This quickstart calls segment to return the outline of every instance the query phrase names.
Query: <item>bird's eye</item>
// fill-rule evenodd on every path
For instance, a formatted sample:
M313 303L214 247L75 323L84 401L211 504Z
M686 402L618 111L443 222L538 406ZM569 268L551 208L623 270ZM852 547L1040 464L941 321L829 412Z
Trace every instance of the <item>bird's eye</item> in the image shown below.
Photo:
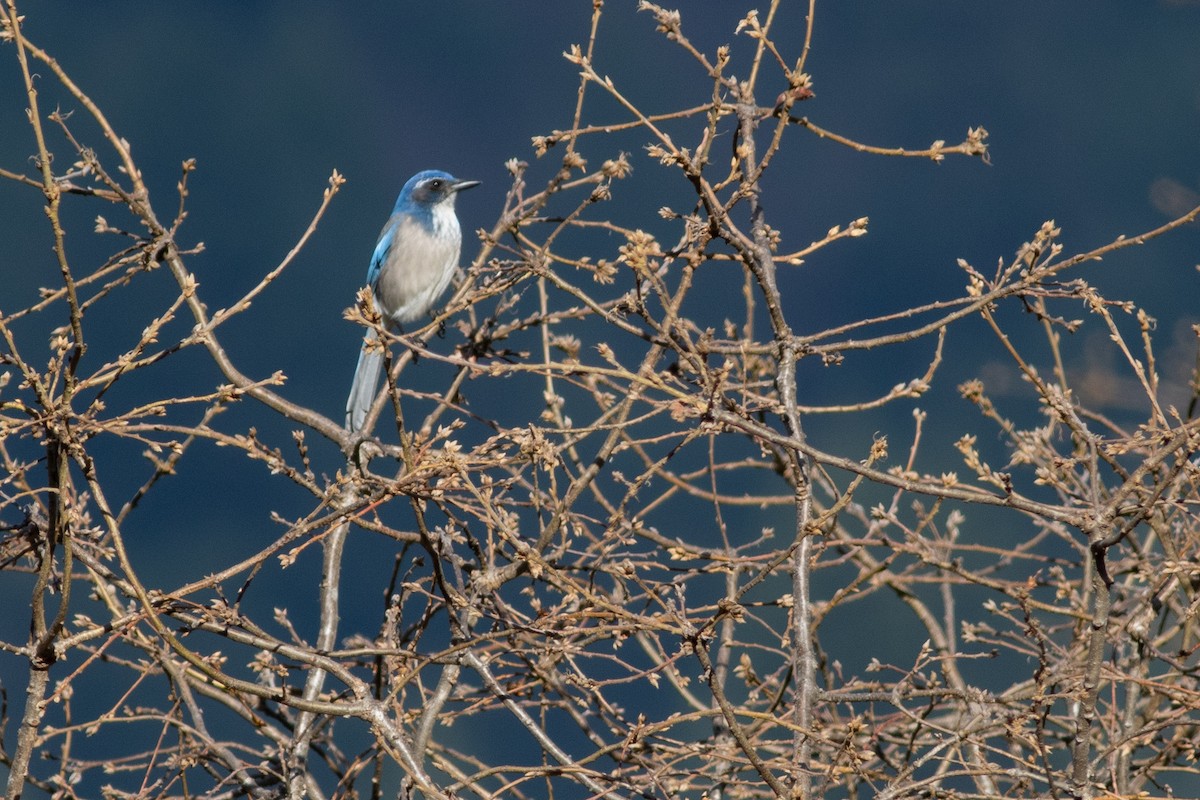
M437 191L443 188L443 184L444 182L440 179L433 179L428 184L431 189Z

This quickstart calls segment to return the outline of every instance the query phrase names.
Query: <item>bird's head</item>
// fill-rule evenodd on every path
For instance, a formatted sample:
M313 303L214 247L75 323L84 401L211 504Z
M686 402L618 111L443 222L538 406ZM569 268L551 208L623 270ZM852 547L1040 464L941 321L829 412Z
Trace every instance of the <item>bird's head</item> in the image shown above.
M438 170L427 170L418 173L410 178L404 186L397 200L395 211L413 213L426 212L443 203L452 208L457 192L479 185L479 181L459 180L446 172Z

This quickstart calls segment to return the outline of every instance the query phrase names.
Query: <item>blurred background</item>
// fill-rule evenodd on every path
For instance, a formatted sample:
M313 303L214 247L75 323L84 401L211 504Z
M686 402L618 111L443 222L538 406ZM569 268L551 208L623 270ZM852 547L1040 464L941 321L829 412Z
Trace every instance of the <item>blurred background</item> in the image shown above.
M377 235L404 180L418 169L440 168L484 184L459 198L466 264L479 248L470 231L494 225L510 182L503 164L513 157L531 162L528 182L535 189L558 168L559 149L537 160L530 138L570 126L579 79L562 52L587 40L592 2L331 3L293 0L232 3L33 0L19 4L29 39L52 54L130 143L160 216L174 212L181 161L196 159L180 243L205 247L188 260L211 311L235 301L283 258L309 223L333 169L348 179L312 240L276 285L223 331L231 357L249 376L288 375L284 395L340 421L362 331L342 318L362 283ZM939 139L958 144L975 125L988 129L991 163L951 155L944 163L861 154L793 126L765 186L766 213L793 250L858 217L870 217L870 234L826 249L780 277L794 328L799 334L957 294L965 282L959 257L988 275L1052 218L1069 253L1154 228L1200 203L1200 3L1162 0L1131 4L905 2L818 2L809 71L816 96L794 110L826 129L874 146L920 149ZM209 446L185 459L177 491L151 494L130 524L146 579L178 584L256 550L279 534L268 512L300 516L312 500L237 454ZM1197 345L1189 326L1200 320L1200 228L1190 227L1077 272L1111 298L1132 300L1155 317L1165 403L1186 404ZM697 63L655 31L652 17L630 0L607 2L598 35L596 66L648 114L703 104L712 92ZM39 191L4 180L0 185L0 313L24 307L59 278ZM687 183L646 155L647 134L635 132L583 140L580 150L592 165L627 151L635 173L616 185L618 222L678 236L655 212L688 196ZM894 354L853 353L840 369L803 362L801 403L855 402L922 374L932 353L928 342L905 360ZM981 323L950 337L940 381L919 405L932 413L978 420L954 388L968 377L984 377L1000 399L1019 379ZM1136 421L1142 409L1101 328L1093 325L1063 344L1080 391L1119 420ZM13 46L0 45L0 167L33 175L35 146ZM754 44L734 29L753 2L693 0L682 7L683 30L702 51L733 45L732 75L745 75ZM79 272L92 269L122 245L113 237L88 234L97 215L122 228L129 219L102 200L69 196L64 202L68 251ZM808 433L819 447L861 457L876 431L907 442L914 403L832 428L811 417ZM316 548L294 568L258 578L264 602L288 603L296 623L315 607ZM347 616L357 604L376 615L394 544L352 536L352 556L371 577L346 586ZM862 664L899 634L882 619L879 631L829 625L824 645L853 664ZM73 112L73 132L116 169L95 127L44 67L38 67L41 110ZM153 381L178 381L178 392L209 390L220 379L201 353L183 353L154 372ZM131 341L147 321L113 305L88 318L93 348ZM785 2L773 35L789 61L800 54L807 3ZM261 409L240 407L232 419L284 446L291 430ZM130 290L131 302L158 308L175 296L174 282L162 271ZM629 115L592 87L584 124L623 123ZM25 347L36 349L63 319L44 315L21 326ZM149 476L136 448L112 451L111 460L127 459L129 493ZM929 444L927 469L956 462L949 434ZM27 603L28 585L5 573L0 600ZM317 472L340 468L337 450L313 441ZM50 144L60 172L75 156L51 125ZM671 128L688 147L699 142L699 120ZM127 380L110 401L114 406L137 398L138 380ZM0 622L11 641L29 623L22 612ZM768 105L785 83L773 73L760 97Z

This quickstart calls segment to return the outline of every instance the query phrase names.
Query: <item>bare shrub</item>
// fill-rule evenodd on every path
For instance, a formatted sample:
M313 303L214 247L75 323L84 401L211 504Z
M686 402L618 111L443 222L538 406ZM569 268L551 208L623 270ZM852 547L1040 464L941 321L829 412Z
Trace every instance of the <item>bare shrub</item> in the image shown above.
M534 137L535 168L514 158L508 198L437 319L392 341L389 390L375 405L376 436L359 436L289 398L281 374L251 377L222 348L223 326L265 293L311 236L342 182L336 172L297 249L233 306L208 309L179 240L191 163L184 163L177 208L152 207L129 145L58 62L23 35L12 0L4 19L5 53L19 61L28 89L37 171L0 173L43 193L60 281L35 297L4 296L0 317L0 513L6 581L28 580L30 637L2 642L10 714L2 750L12 798L31 788L55 796L328 797L352 794L501 797L1077 797L1154 795L1194 776L1196 730L1197 376L1186 409L1164 404L1152 316L1089 285L1081 266L1194 221L1198 208L1157 229L1068 255L1049 221L993 271L963 262L959 296L810 333L798 333L775 276L867 232L867 219L853 219L798 249L759 200L761 184L794 125L874 157L987 159L986 131L917 151L869 146L820 128L797 111L810 92L804 57L775 46L770 14L746 16L733 51L694 48L677 13L643 2L666 42L689 53L712 102L651 116L592 68L597 36L567 55L581 75L572 128ZM311 498L303 510L262 497L278 535L258 552L184 584L151 582L137 568L129 534L137 505L184 465L213 470L205 443L232 448ZM829 452L808 441L805 428L916 400L941 378L943 344L961 325L983 321L1023 379L1001 399L980 379L958 388L979 410L978 426L954 431L913 404L913 430ZM807 405L796 365L917 345L929 352L927 368L884 394L836 407ZM1122 365L1140 421L1124 425L1085 405L1061 356L1061 336L1085 327L1100 331ZM617 151L588 164L579 147L634 128L650 139L648 168L678 177L676 202L639 226L613 222L632 157ZM347 536L387 540L397 553L375 629L339 620ZM306 639L294 613L241 603L248 587L317 554L322 551L319 635ZM827 656L828 621L864 614L903 637L908 660L877 659L860 672ZM201 353L224 378L204 393L112 398L114 386L155 372L183 351ZM62 203L108 204L94 234L120 243L107 263L80 268L64 248ZM143 333L122 350L89 347L88 315L104 307L138 318ZM33 73L62 84L103 138L78 141L75 123L39 107ZM102 464L95 450L116 439L143 447L151 472L134 493L119 489L129 468ZM126 289L162 269L175 279L174 299L159 309L129 305ZM221 413L234 404L295 431L285 448ZM599 93L626 110L624 121L587 128L582 109ZM957 471L927 466L930 433L957 443ZM407 379L418 359L450 376L436 392L413 388ZM49 360L28 321L58 320ZM379 325L366 292L348 314L363 325ZM309 452L317 439L343 454L336 464ZM607 231L615 245L579 246L593 230ZM75 154L69 169L49 157L64 146ZM997 433L1008 447L1003 464L991 454Z

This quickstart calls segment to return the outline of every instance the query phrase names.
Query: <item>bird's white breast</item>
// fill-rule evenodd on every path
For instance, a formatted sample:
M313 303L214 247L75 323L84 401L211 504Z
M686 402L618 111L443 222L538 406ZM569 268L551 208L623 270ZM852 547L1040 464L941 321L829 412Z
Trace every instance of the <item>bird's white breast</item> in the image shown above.
M451 204L442 203L432 210L432 230L407 215L396 215L389 223L394 229L392 246L381 269L376 289L376 299L385 315L395 323L404 324L418 319L426 314L446 289L458 264L461 244L461 230Z

